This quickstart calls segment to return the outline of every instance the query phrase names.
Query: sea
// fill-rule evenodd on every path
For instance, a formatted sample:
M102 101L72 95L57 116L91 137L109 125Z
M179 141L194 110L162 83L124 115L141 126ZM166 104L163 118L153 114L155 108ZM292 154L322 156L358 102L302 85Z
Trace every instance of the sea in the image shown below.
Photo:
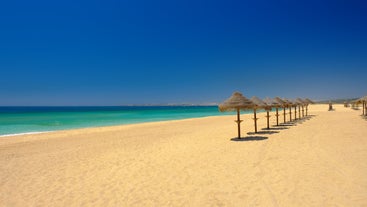
M0 107L0 137L24 134L38 133L62 130L95 127L121 125L139 123L182 119L191 118L235 114L235 112L227 112L223 113L219 112L217 106L97 106L71 107Z

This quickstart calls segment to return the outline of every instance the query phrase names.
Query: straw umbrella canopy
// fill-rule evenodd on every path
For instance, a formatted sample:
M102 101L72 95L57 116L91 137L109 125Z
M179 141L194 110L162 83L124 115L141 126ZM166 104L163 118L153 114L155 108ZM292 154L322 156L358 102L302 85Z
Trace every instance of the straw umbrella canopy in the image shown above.
M256 116L256 110L259 109L265 109L267 106L262 100L255 96L253 96L250 100L252 101L253 105L254 116L253 120L254 118L255 133L257 133L257 120L258 118Z
M294 107L294 119L292 120L297 120L297 108L299 105L299 104L296 99L292 99L291 101L292 103L292 107Z
M234 92L231 97L230 97L221 104L219 105L219 109L221 112L228 111L236 111L237 113L237 120L235 120L238 126L238 136L239 140L241 138L240 131L240 122L241 124L242 120L240 120L240 110L252 109L253 108L253 104L250 100L245 97L239 92Z
M365 97L361 97L361 98L356 100L355 103L358 104L362 103L362 111L363 109L362 115L366 115L367 112L365 110L366 108L367 96L363 96Z
M367 96L363 96L365 97L362 97L358 99L354 100L355 105L356 104L360 104L367 100Z
M305 100L300 99L302 98L298 98L294 101L296 102L298 106L299 118L301 118L301 105L302 107L306 105L306 104ZM296 109L295 107L295 112L297 112Z
M284 124L286 121L286 109L287 103L280 98L279 97L275 97L274 100L279 103L279 104L283 109Z
M358 106L360 99L359 99L352 101L352 108L355 109L356 109L357 105Z
M348 107L348 102L346 101L344 101L344 107Z
M363 98L360 98L356 100L355 99L354 104L361 104L363 100L361 99Z
M277 127L279 125L278 122L278 116L279 116L278 112L278 108L281 107L281 104L278 104L280 103L271 98L266 98L262 101L269 107L267 108L266 107L267 113L267 127L269 130L269 110L270 112L273 107L277 108L276 109L276 123ZM269 109L270 107L270 110L267 109Z
M311 100L307 98L303 99L306 100L304 101L310 104L314 104L316 103Z
M366 96L362 97L362 99L364 104L363 109L364 107L364 114L362 115L367 115L367 96Z
M365 110L364 112L365 108L365 102L364 97L361 98L357 101L361 103L362 103L362 115L365 115Z
M363 96L365 97L362 97L364 105L363 109L364 107L364 115L367 115L367 96Z
M294 112L295 118L292 120L296 120L297 118L297 108L298 104L295 99L291 99L290 102L291 103L290 108L294 107L292 108L294 108Z
M284 98L283 100L286 104L286 108L289 108L289 116L290 120L288 121L292 121L292 111L291 111L293 104L294 103L289 100Z
M290 108L294 107L294 119L292 120L296 120L297 118L297 106L299 105L297 101L295 100L297 99L292 99L291 101L290 99L291 106L290 104ZM291 115L290 116L291 118Z
M308 105L310 104L314 104L316 103L311 100L307 98L304 99L306 110L306 116L308 116Z

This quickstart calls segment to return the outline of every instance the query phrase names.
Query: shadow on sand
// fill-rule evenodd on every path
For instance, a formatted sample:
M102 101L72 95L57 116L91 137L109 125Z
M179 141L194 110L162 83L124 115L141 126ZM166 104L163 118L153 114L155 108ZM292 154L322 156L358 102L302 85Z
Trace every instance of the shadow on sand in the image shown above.
M285 127L280 125L276 126L278 125L273 125L273 127L269 129L272 130L282 130L289 129L289 127ZM267 128L263 128L263 130L269 130Z
M268 139L268 137L262 136L248 136L244 137L240 137L242 138L235 137L237 138L232 138L231 141L236 141L240 142L247 141L260 141Z
M289 122L280 124L278 125L284 127L291 126L296 126L296 124L292 122Z
M312 119L314 117L316 117L316 115L310 115L306 116L301 118L302 119L297 119L298 121L302 122Z
M302 124L303 122L307 121L305 118L303 119L298 119L294 121L294 122L298 124Z
M264 131L258 131L257 133L253 132L249 132L246 134L251 135L252 135L261 134L259 135L265 134L269 134L280 133L278 131L274 131L266 130Z

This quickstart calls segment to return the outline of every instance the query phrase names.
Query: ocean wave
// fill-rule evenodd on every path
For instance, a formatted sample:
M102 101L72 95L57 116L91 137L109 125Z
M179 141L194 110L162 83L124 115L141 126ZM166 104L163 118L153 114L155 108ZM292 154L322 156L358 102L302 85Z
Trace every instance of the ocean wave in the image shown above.
M38 134L52 132L54 131L41 131L39 132L32 132L20 133L10 134L0 135L0 138L3 137L17 136L21 135L25 135Z

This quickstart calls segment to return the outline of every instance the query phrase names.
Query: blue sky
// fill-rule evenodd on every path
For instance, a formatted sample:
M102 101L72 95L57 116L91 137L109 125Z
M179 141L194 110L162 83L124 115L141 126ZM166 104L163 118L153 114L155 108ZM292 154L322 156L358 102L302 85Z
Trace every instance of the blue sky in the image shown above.
M145 0L129 1L68 1L14 1L0 2L0 105L117 105L134 104L201 103L220 102L229 97L233 91L241 91L246 97L257 96L262 98L278 96L290 98L307 97L314 99L352 98L367 95L367 3L363 1L244 1L197 1L149 1Z

